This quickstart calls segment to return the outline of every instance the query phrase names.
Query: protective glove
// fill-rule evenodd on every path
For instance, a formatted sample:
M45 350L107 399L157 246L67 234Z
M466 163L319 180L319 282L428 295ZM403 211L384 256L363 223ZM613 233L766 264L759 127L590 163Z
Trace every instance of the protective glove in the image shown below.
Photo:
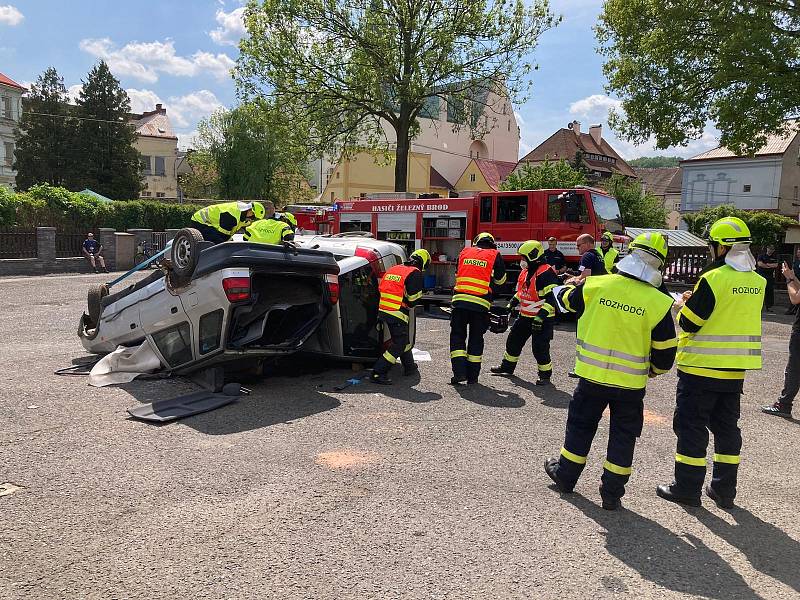
M544 322L544 321L541 317L537 316L534 316L532 322L532 328L533 332L541 332L543 328Z

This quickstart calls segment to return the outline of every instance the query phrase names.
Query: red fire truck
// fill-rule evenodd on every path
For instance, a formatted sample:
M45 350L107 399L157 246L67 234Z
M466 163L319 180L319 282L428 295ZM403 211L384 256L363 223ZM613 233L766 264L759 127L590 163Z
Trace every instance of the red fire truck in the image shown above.
M340 234L350 232L367 232L377 239L388 240L404 246L408 253L423 247L431 253L433 266L428 277L435 277L435 287L449 287L453 284L456 259L461 250L480 232L488 231L495 237L498 248L508 263L517 263L521 257L515 251L527 239L545 240L551 236L557 237L558 246L569 262L578 263L576 240L580 234L589 233L597 239L607 230L613 233L617 244L626 242L618 202L601 190L585 187L580 188L497 192L462 198L431 198L392 200L376 200L364 199L336 202L330 210L317 212L310 225L320 234Z

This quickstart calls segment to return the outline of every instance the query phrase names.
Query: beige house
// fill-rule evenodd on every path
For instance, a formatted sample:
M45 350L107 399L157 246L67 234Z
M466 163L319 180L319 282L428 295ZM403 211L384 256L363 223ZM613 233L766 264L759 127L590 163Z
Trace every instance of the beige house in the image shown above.
M455 184L455 190L462 196L470 195L469 192L495 192L500 190L500 185L514 170L518 163L479 158L472 158Z
M473 115L477 128L471 128L464 123L463 107L459 111L459 103L444 93L430 99L419 117L420 132L410 145L408 193L437 193L447 196L444 188L453 189L451 183L459 179L473 158L516 163L519 155L520 132L512 106L504 89L493 90L483 90L476 107L482 107L481 113ZM368 155L359 154L346 168L348 180L363 183L358 190L359 194L394 190L394 171L378 164L369 165ZM353 198L353 190L344 188L340 180L345 174L345 165L340 163L331 166L323 180L324 190L320 199L327 201ZM389 144L396 142L395 130L386 123L382 123ZM420 167L423 155L428 155L428 171ZM376 172L382 173L382 178L376 179Z
M22 86L0 72L0 186L14 188L16 173L12 168L14 162L15 136L15 129L18 125L22 108L22 96L27 90Z
M143 199L161 199L174 202L178 200L178 159L177 140L165 110L161 104L156 104L155 110L137 114L132 114L130 122L135 127L137 136L134 146L140 152L145 186L139 196Z

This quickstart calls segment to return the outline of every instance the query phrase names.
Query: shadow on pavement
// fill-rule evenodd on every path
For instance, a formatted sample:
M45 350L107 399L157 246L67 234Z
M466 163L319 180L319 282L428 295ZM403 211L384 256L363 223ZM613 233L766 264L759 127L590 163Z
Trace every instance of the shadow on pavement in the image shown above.
M609 553L639 573L643 578L667 589L681 593L723 600L734 598L761 598L730 565L698 538L689 534L679 535L653 521L625 509L615 512L605 511L599 506L577 494L562 495L562 499L570 503L606 530L606 548Z
M571 394L559 389L555 385L545 386L536 386L534 382L527 381L515 376L508 379L512 384L528 391L534 396L542 401L541 405L548 407L564 409L568 408L569 404L572 399Z
M737 522L733 525L710 511L690 512L708 529L744 554L755 569L771 577L800 592L800 544L779 528L762 520L743 508L737 507L728 513Z
M494 408L522 408L525 404L525 400L516 393L493 389L479 383L470 385L460 385L455 387L458 394L465 400L481 405Z
M443 395L433 392L427 392L419 390L414 387L420 383L421 379L419 372L412 376L403 376L400 368L394 368L389 375L393 383L389 385L383 385L371 383L368 378L368 372L360 373L356 376L364 378L360 384L348 387L343 390L334 392L346 394L380 393L390 398L413 403L424 403L441 400Z

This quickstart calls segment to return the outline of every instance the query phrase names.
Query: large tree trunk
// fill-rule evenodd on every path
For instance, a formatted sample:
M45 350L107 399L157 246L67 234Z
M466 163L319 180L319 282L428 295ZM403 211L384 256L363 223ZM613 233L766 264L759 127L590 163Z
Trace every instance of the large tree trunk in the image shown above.
M396 127L397 142L396 147L395 180L395 191L400 192L406 192L408 181L408 164L410 145L409 135L410 125L410 119L403 119L401 114L400 122Z

